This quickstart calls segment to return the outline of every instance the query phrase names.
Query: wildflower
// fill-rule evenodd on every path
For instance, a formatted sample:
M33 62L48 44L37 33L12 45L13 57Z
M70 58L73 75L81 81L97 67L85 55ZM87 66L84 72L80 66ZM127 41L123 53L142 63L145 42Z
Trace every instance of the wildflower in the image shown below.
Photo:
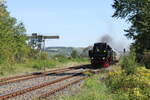
M112 72L107 73L110 75L108 76L113 76L115 74Z
M139 88L134 88L134 92L133 90L134 94L135 95L139 97L140 96L142 96L142 95L139 90Z

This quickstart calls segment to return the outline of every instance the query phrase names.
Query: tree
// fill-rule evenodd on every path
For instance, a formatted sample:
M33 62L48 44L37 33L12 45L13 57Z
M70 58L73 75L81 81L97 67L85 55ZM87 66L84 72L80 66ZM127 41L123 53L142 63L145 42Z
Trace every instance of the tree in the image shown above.
M7 10L7 6L6 8L5 2L0 2L0 63L5 62L3 61L11 62L23 60L21 59L26 56L29 49L28 48L26 42L27 39L24 33L25 33L25 29L23 23L17 23L17 20L15 18L11 17L8 11Z
M73 58L75 58L79 57L78 52L75 50L73 50L71 54L72 59Z
M134 43L132 45L135 49L136 54L139 55L143 55L143 52L146 50L150 50L150 0L114 0L114 2L112 6L115 10L113 17L115 17L125 19L129 22L131 23L131 27L129 29L125 30L128 33L124 35L128 36L127 37L134 40Z

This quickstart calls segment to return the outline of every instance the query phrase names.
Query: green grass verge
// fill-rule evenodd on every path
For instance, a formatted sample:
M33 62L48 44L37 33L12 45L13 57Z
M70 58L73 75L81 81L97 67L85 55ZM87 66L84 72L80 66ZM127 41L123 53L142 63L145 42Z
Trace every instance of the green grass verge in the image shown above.
M69 67L78 65L83 64L88 64L89 62L87 58L74 58L58 57L53 57L55 58L50 58L46 60L34 59L30 59L25 62L26 63L14 64L1 64L0 67L0 76L7 76L16 74L21 73L28 73L30 72L44 70L45 68L48 69L62 67Z
M98 74L100 75L95 75L85 80L85 81L83 85L80 90L80 92L77 92L79 93L73 96L63 96L58 99L59 100L113 100L112 97L111 93L110 93L108 88L106 87L105 83L101 81L102 77L102 74Z

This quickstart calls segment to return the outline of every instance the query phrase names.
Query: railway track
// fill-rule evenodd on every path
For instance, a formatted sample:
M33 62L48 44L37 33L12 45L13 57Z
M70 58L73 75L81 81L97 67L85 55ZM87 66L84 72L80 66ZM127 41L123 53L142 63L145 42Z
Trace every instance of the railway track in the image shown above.
M5 88L10 86L8 85L10 84L14 84L14 82L26 81L27 80L33 79L39 77L52 77L52 79L48 80L45 81L47 82L42 81L42 83L38 82L36 84L23 88L15 89L15 88L9 91L0 92L0 100L12 99L15 100L20 100L24 98L24 100L31 100L35 97L33 95L34 93L36 98L41 98L42 98L46 96L50 95L58 91L63 89L68 86L76 83L84 79L85 77L82 73L88 70L84 69L84 70L82 69L88 66L86 65L82 66L72 67L62 69L58 69L45 72L39 75L34 75L20 76L18 78L18 75L16 80L14 77L10 78L8 78L2 83L1 84L0 88L1 90L1 86L6 85ZM50 91L46 89L50 88L52 87L57 87L49 90L52 90ZM53 77L54 75L55 77L55 79L53 79ZM38 92L39 93L38 97L37 96ZM58 78L56 78L57 75ZM3 90L3 87L2 88ZM47 91L44 91L45 90ZM14 92L11 92L12 91ZM44 92L41 92L42 91Z
M58 92L70 86L69 86L77 83L85 79L85 77L79 78L77 80L73 80L74 81L69 82L61 86L50 91L49 91L46 93L39 96L37 99L42 99L42 98L45 98L56 93L56 92ZM36 98L35 99L36 99Z
M31 79L39 77L43 77L51 73L63 73L63 72L71 70L75 68L84 68L85 66L84 65L80 65L80 66L73 67L69 67L60 69L56 69L48 71L43 72L42 74L42 72L27 74L29 75L22 75L10 77L5 78L1 78L0 81L0 86L5 85L11 83L18 82Z

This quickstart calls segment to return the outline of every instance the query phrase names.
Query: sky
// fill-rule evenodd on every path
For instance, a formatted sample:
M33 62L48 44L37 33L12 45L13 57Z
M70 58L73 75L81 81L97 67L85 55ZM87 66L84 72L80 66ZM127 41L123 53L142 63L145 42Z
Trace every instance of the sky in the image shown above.
M27 31L26 33L29 35L36 32L43 35L59 35L61 39L51 40L46 40L46 47L51 46L82 47L86 47L90 45L93 45L94 43L99 41L102 36L106 34L110 36L113 40L116 48L127 48L131 42L131 40L129 40L123 35L125 34L124 29L126 29L129 27L129 23L124 20L120 19L112 18L113 12L115 11L111 6L113 2L113 0L7 0L6 6L7 4L8 8L8 12L9 11L11 16L17 18L18 22L23 22Z

